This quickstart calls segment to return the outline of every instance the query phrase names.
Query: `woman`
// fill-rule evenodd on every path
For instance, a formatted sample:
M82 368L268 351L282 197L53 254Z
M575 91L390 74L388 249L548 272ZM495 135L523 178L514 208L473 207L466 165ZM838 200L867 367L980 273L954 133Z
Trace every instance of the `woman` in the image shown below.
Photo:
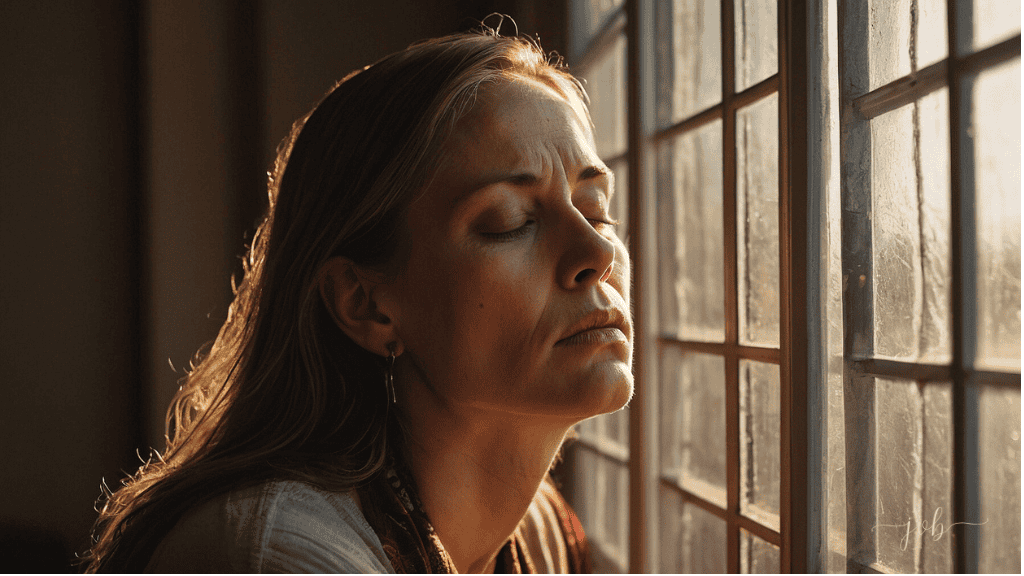
M608 216L614 177L596 155L585 94L578 82L530 41L487 31L421 42L346 77L294 129L281 149L270 184L270 208L253 243L229 316L209 353L188 377L170 409L167 450L108 498L95 528L93 549L85 562L88 571L391 571L408 572L585 571L587 546L578 522L549 480L548 471L574 423L622 407L632 394L628 258Z

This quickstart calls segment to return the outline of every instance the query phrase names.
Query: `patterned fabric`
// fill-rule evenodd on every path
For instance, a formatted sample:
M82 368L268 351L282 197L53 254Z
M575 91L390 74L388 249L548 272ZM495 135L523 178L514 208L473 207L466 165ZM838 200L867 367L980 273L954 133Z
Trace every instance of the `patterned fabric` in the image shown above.
M359 490L364 516L377 535L396 573L456 573L452 559L444 549L425 513L417 494L415 484L408 470L392 461L378 479ZM590 573L588 543L578 518L554 486L550 478L546 476L528 513L498 554L495 573L529 574L543 572Z

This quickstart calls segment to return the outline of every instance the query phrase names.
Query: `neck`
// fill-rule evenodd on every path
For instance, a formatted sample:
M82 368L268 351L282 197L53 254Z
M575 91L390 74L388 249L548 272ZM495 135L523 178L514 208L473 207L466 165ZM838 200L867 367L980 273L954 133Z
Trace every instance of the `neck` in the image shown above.
M417 484L421 501L440 540L460 573L493 572L497 555L525 514L559 449L572 423L530 422L530 418L517 415L473 412L469 415L450 406L443 406L432 399L409 397L406 406L417 408L404 410L407 426L407 460Z

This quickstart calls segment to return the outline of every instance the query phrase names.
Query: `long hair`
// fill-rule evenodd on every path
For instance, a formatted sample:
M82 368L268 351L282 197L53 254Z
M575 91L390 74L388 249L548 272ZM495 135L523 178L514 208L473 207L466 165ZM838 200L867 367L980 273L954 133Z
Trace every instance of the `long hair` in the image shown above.
M281 146L269 182L269 208L252 241L227 319L208 353L188 375L167 412L166 450L148 461L115 492L105 491L90 550L82 560L86 571L142 571L159 542L189 508L226 491L275 478L305 481L329 490L347 490L373 479L402 440L396 410L389 411L382 378L382 359L357 345L335 326L316 289L322 266L333 256L345 256L361 266L386 271L396 257L407 208L432 177L446 136L474 102L479 86L511 76L532 77L556 88L567 98L587 99L582 86L562 67L560 59L547 56L532 39L502 36L486 27L480 32L458 34L419 43L350 74L338 83L309 114L298 120Z

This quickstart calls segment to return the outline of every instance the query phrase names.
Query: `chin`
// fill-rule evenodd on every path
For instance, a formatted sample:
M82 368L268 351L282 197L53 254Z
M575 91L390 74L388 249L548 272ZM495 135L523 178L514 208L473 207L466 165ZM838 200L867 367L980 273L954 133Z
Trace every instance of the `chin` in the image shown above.
M566 407L573 411L573 416L580 421L596 416L617 411L626 406L631 399L634 391L634 382L632 372L628 363L616 362L609 366L601 366L571 387L574 393L572 398L566 401Z

